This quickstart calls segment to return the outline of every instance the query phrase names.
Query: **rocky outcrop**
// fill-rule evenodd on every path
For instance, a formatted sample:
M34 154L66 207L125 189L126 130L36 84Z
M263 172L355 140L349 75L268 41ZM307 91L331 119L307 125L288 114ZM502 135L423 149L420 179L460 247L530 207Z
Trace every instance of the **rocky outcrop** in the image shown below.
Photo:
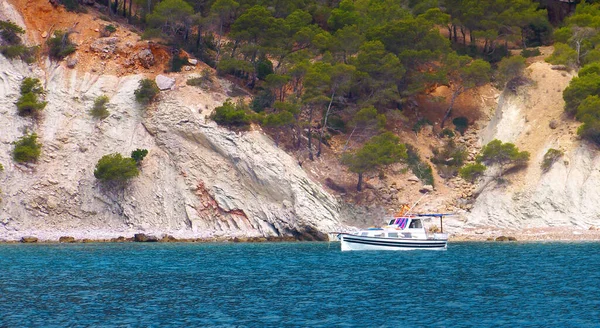
M49 64L45 72L17 61L9 61L0 56L0 162L6 168L0 179L3 200L0 206L0 239L18 240L25 235L38 235L44 240L58 240L60 236L72 236L78 239L108 239L140 233L159 236L167 233L177 238L215 238L287 236L299 239L323 239L325 232L338 230L340 225L340 205L336 200L311 180L292 158L260 132L252 131L242 133L226 130L205 119L211 109L219 105L226 99L226 95L183 87L162 95L158 104L145 110L135 102L133 94L142 76L116 76L84 74ZM108 189L97 182L93 175L94 166L102 155L117 152L127 155L137 148L149 149L149 153L142 163L140 176L123 189ZM20 81L28 75L43 79L48 103L39 122L17 116L14 104L17 98ZM43 146L38 164L25 166L14 164L10 157L12 142L18 139L24 130L36 131ZM109 117L101 121L94 120L88 113L95 98L105 93L109 97Z
M62 243L74 243L76 241L74 237L66 236L62 236L59 238L59 242Z
M534 84L524 88L515 94L505 92L499 102L499 106L482 136L481 145L497 138L505 142L513 142L522 150L530 151L531 155L528 167L523 170L511 172L505 176L507 183L497 183L492 170L474 193L479 196L472 202L472 208L463 227L494 227L518 229L540 227L575 227L587 229L600 223L600 172L596 169L600 164L600 155L595 147L577 139L575 133L578 123L564 117L564 102L562 98L562 90L567 86L571 76L564 72L554 70L548 63L535 63L529 67ZM566 154L548 170L542 170L541 163L546 152L550 148L562 149ZM554 120L560 121L562 125L553 128L550 124Z
M157 85L160 90L168 90L172 89L175 85L175 79L162 75L157 75L155 79L155 81Z
M149 68L153 66L155 63L155 58L150 49L143 49L137 54L137 58L142 66L145 68Z

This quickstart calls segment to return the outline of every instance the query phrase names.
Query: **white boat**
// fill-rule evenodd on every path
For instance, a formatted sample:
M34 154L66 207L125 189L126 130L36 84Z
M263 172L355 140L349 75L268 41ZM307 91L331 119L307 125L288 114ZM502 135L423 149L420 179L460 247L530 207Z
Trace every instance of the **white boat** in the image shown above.
M443 233L442 217L450 214L417 214L391 218L383 228L371 228L353 233L340 233L339 236L342 251L370 250L413 250L417 249L438 250L447 250L448 234ZM428 234L423 225L423 217L439 217L442 228L441 233L436 233Z

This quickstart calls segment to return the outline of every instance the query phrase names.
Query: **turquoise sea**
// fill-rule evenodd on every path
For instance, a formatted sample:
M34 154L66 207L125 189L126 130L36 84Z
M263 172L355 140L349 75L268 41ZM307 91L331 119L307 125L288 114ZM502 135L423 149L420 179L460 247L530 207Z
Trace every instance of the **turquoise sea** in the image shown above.
M447 251L341 252L337 243L193 244L68 244L40 245L8 244L0 245L0 327L316 327L331 326L354 327L600 327L600 243L450 243Z

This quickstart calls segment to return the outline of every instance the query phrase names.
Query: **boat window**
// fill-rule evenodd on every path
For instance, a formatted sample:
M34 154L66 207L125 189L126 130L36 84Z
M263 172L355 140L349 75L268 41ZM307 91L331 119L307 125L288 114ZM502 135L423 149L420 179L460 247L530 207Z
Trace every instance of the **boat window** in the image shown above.
M393 225L395 223L395 219L391 219L389 222L389 225Z
M410 224L409 228L422 228L422 225L421 220L416 219L418 220L413 219Z
M363 232L362 231L361 236L367 236L368 234L368 232Z
M392 238L396 238L398 237L398 233L396 232L390 232L389 234L388 232L388 237Z
M379 233L381 234L375 234L374 237L383 237L384 235L384 233Z

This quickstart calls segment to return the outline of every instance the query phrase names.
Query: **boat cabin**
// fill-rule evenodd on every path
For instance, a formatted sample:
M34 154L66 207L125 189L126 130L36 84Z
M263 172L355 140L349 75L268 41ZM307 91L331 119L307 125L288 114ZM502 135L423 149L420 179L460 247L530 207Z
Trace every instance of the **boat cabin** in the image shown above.
M389 225L379 228L370 228L366 230L358 231L357 235L365 237L394 238L427 238L427 234L423 224L422 219L411 217L397 217L385 222Z

